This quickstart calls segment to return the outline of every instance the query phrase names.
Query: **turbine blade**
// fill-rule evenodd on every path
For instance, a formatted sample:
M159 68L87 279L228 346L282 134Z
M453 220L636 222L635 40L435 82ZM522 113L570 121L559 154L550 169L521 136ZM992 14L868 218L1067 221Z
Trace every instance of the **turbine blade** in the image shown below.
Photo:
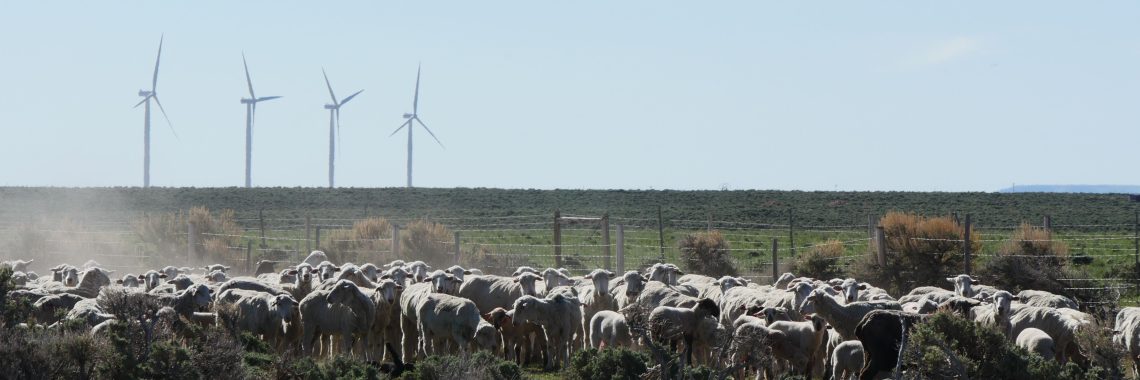
M393 136L405 127L409 125L410 122L411 124L411 120L410 119L404 123L389 135L389 137L392 137Z
M259 102L271 100L280 98L283 96L265 96L267 97L256 98L256 101L255 99L254 104L256 104L256 102Z
M428 131L431 136L440 146L446 149L442 143L440 141L428 127L417 117L419 116L413 116L414 120L420 123L420 124L424 129Z
M324 68L322 68L322 74L324 75L324 79L328 88L330 95L332 99L332 104L336 105L338 104L337 99L334 93Z
M155 67L153 74L152 81L152 93L156 91L158 74L159 72L159 67L164 36L165 35L160 35L160 42L157 55Z
M136 108L146 102L150 97L151 96L145 96L141 101L136 104L133 108Z
M346 103L364 91L363 89L361 90L356 92L351 95L340 101L339 105L342 105Z
M417 67L417 77L416 81L414 97L413 106L413 115L418 114L418 98L420 81L420 77L421 69L419 65Z
M245 56L243 51L242 55L243 61L243 66L245 71L245 75L247 80L248 89L250 94L250 99L256 99L252 85L252 83Z
M167 114L164 109L157 95L151 95L154 99L170 128L176 139L180 139L173 127L169 119Z

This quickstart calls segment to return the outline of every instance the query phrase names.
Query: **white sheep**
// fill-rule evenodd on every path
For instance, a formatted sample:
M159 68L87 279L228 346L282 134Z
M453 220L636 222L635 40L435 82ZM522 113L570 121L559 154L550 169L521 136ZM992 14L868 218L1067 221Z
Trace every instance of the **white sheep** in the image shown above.
M331 289L314 290L300 302L299 310L303 326L302 351L311 354L317 341L322 335L339 336L342 343L342 353L347 354L351 349L355 339L363 339L363 347L368 347L368 340L371 326L375 319L376 308L369 297L365 294L352 282L341 280ZM366 359L370 359L370 354L366 349L362 356ZM361 356L358 351L355 355Z
M551 268L546 268L541 274L545 288L548 293L550 289L561 286L573 286L574 282L569 278L571 277L564 274L557 269Z
M278 286L264 283L250 278L244 278L241 277L237 278L231 279L223 283L217 288L216 292L220 294L230 289L237 289L255 291L273 294L275 295L286 294L291 294L291 293Z
M168 277L165 273L161 273L157 271L151 270L139 276L138 279L140 281L145 285L145 290L149 291L159 286L159 285L163 279Z
M298 303L292 296L286 293L272 294L258 291L235 289L222 290L218 297L218 316L231 331L242 331L261 336L265 339L279 348L283 348L286 322L291 319L296 310Z
M428 355L437 355L445 353L441 350L447 347L449 342L464 355L475 337L479 325L482 320L478 310L473 302L464 298L438 293L429 293L424 296L416 306L417 322L420 339L424 352ZM491 345L490 340L486 344ZM485 348L493 349L493 346Z
M1124 307L1116 315L1114 323L1112 340L1116 344L1120 346L1127 352L1127 356L1131 359L1131 366L1134 373L1140 375L1140 307Z
M1078 309L1077 303L1070 298L1045 291L1033 290L1023 290L1017 294L1022 303L1028 306L1032 306L1056 308L1061 308Z
M589 332L590 346L594 348L611 347L624 347L629 348L633 346L633 341L628 324L624 315L618 312L609 310L602 310L595 313L591 318L589 322Z
M613 296L609 292L609 285L610 279L614 276L614 272L602 269L597 269L583 277L592 282L592 285L584 286L581 292L580 300L583 305L583 325L586 330L585 339L592 342L590 326L592 326L592 319L596 313L605 310L617 310L616 302Z
M337 272L341 270L340 267L337 266L328 261L324 261L319 263L313 267L318 275L319 281L324 281L329 280L333 278Z
M37 322L44 325L49 325L59 320L59 315L64 314L71 309L78 303L86 298L72 294L64 293L45 296L35 301L32 305Z
M614 297L617 309L621 309L635 302L649 280L649 278L640 274L636 271L628 271L619 278L611 281L610 287L610 292Z
M430 294L453 289L453 284L459 284L454 276L440 272L434 277L429 277L405 287L399 297L400 325L403 337L403 361L408 362L414 361L417 356L426 355L422 350L423 345L418 344L420 335L417 329L419 321L417 311L418 305Z
M824 318L844 340L851 340L856 339L854 332L855 328L865 315L874 310L886 309L901 310L901 306L896 302L853 302L843 305L823 291L816 289L808 296L800 307L800 315L807 315L803 310L813 306L816 314Z
M326 254L322 251L317 250L311 252L302 262L314 267L318 265L323 262L327 262L329 260Z
M1027 306L1013 308L1010 320L1011 330L1010 337L1018 337L1023 330L1030 328L1036 328L1043 331L1053 338L1056 358L1062 363L1066 363L1070 352L1074 351L1078 352L1075 340L1077 332L1084 324L1079 321L1057 312L1050 308Z
M138 288L140 283L139 276L129 273L118 280L116 280L116 284L118 284L126 288Z
M211 291L205 284L199 284L173 294L159 294L158 297L162 303L173 308L178 314L189 319L191 314L207 307L212 302Z
M422 281L428 277L428 273L431 271L431 267L422 261L414 261L405 265L404 268L416 282Z
M17 259L15 260L0 262L0 267L6 267L10 268L14 272L27 272L28 267L35 259L25 261L21 259Z
M1056 358L1054 340L1045 332L1036 328L1026 328L1017 335L1015 342L1017 346L1039 355L1048 360Z
M208 274L218 271L226 273L231 267L220 264L213 264L204 266L205 273Z
M800 282L789 285L790 289L786 291L776 290L767 294L766 300L760 305L766 307L782 307L788 310L793 320L802 320L802 314L809 314L814 312L814 307L810 305L806 307L801 307L806 299L812 292L815 288L811 284L804 282Z
M451 274L460 280L464 280L466 275L472 274L472 272L458 265L454 265L450 267L443 271Z
M947 278L946 280L954 284L954 291L957 295L968 298L974 296L973 284L977 282L977 280L966 274L961 274L956 276Z
M574 339L574 334L581 332L581 310L579 301L575 298L562 297L561 294L557 294L551 299L541 299L527 295L516 300L513 307L514 315L513 322L516 326L529 322L535 323L543 327L546 337L549 354L545 369L552 369L557 365L568 366L571 352L571 343Z
M826 335L826 322L820 315L813 315L806 321L799 322L787 321L777 321L769 325L769 329L783 332L788 338L788 343L791 347L791 352L797 353L788 359L793 368L806 377L810 377L813 365L818 361L822 361L823 358L817 358L817 348L821 346Z
M541 278L533 273L526 272L513 278L500 276L488 275L469 278L463 282L456 295L472 300L480 310L491 310L497 307L501 307L505 309L512 307L515 300L525 295L537 296L535 282Z
M857 340L849 340L841 343L833 349L830 357L830 361L832 373L831 380L845 380L856 377L860 372L863 365L864 359L863 347L861 342Z
M385 342L398 342L400 338L400 330L398 322L399 312L398 303L400 292L405 288L401 285L397 284L389 278L385 278L374 284L375 288L369 295L376 307L375 320L371 328L370 351L375 352L382 352Z
M656 342L666 342L681 340L685 343L685 361L691 363L692 351L694 347L695 333L704 318L711 317L717 320L720 316L720 310L712 300L706 299L699 299L695 305L687 308L666 306L660 306L653 308L648 317L650 336Z

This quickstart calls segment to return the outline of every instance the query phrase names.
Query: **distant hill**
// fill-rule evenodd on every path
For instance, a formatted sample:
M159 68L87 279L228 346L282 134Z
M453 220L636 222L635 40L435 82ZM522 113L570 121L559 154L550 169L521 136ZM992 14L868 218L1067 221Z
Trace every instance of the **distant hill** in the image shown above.
M1140 186L1134 185L1015 185L1015 187L1005 188L997 191L1001 193L1082 193L1105 194L1140 194Z

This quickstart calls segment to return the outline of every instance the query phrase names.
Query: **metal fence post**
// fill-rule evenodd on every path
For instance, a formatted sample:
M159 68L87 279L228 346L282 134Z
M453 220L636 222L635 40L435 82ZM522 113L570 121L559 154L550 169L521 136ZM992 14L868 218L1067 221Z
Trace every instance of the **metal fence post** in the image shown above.
M876 253L877 261L880 266L885 266L886 264L887 243L886 241L885 230L883 226L880 225L875 227L875 237Z
M792 257L796 257L796 252L794 236L794 217L793 210L789 208L788 215L789 238L790 244L789 242L789 247Z
M964 268L966 275L970 275L972 267L971 258L971 251L972 247L970 234L971 230L971 214L966 214L965 217L963 235Z
M195 225L191 222L188 221L187 224L188 233L187 242L187 263L192 262L194 255L195 247L196 243L195 238L196 232Z
M460 265L461 261L461 244L460 246L461 241L460 232L455 230L454 235L454 245L455 265Z
M560 221L561 223L560 210L555 210L554 217L553 236L555 267L561 267L562 255L561 226Z
M311 231L311 217L307 215L305 219L305 230L306 250L311 253L312 250Z
M773 237L772 242L772 282L774 283L779 276L779 272L778 245L778 239Z
M607 270L612 270L611 261L611 244L609 226L609 213L604 213L601 222L601 228L603 244L604 264L604 268Z
M391 248L393 257L398 258L402 257L400 254L400 237L399 235L400 229L399 225L395 224L391 224L392 230L392 239Z
M617 242L616 248L617 260L617 271L618 275L624 274L625 270L625 252L624 247L625 243L624 230L624 225L619 224L616 226Z
M246 255L246 269L247 273L251 273L252 272L251 268L252 264L251 262L252 254L252 241L247 240Z
M660 258L660 262L665 262L665 247L664 242L663 223L661 206L659 204L657 207L657 223L659 239Z

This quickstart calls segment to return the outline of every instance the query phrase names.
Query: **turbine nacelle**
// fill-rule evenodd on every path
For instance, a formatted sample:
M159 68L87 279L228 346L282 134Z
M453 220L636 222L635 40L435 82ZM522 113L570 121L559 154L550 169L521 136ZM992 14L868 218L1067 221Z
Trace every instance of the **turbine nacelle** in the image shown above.
M256 103L256 100L247 98L242 98L240 101L241 104L251 104Z
M325 104L323 109L327 109L331 110L339 108L337 105L333 104Z
M409 119L415 116L414 114L408 113L404 113L403 116L404 119Z
M147 97L153 95L153 92L145 90L139 90L138 95L138 96L143 97Z

